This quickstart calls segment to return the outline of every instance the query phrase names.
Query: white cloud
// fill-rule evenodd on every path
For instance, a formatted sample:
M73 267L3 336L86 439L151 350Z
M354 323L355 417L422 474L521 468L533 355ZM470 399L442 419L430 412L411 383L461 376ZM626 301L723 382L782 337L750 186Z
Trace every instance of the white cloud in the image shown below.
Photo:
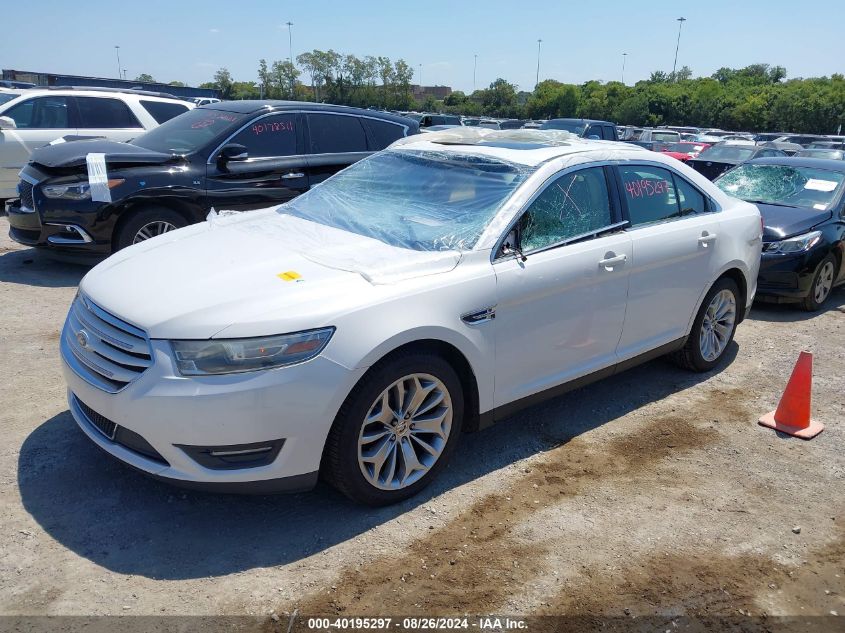
M216 28L211 28L210 30L209 28L209 33L213 34L217 34L220 33L220 29Z

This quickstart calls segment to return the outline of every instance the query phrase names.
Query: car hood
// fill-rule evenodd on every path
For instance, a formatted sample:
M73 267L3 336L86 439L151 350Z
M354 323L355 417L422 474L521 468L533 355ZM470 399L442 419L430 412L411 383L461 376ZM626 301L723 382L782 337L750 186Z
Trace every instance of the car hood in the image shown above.
M765 204L756 204L763 218L764 228L763 240L767 242L780 240L807 232L815 226L831 217L831 212L817 210L807 207L788 207Z
M86 158L89 153L105 153L107 164L137 165L148 164L162 164L178 158L172 154L157 152L128 143L124 143L97 138L93 139L72 141L49 145L33 150L30 161L49 168L62 168L82 166L86 165Z
M332 325L332 318L360 307L386 300L426 276L443 274L457 267L462 255L455 251L423 252L393 247L373 239L279 213L274 209L222 216L211 216L208 221L172 232L120 251L91 270L80 283L80 290L96 304L120 318L146 331L149 337L163 339L260 336Z

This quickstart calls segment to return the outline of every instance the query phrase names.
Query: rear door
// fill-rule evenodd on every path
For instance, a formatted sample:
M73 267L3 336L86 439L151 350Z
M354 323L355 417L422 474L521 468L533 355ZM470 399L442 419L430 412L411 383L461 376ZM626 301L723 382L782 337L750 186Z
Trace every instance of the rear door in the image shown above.
M19 171L28 161L32 151L61 137L77 134L72 112L72 104L69 97L63 96L44 95L16 103L0 114L15 121L17 128L0 130L0 199L15 197Z
M716 254L719 250L719 221L712 205L703 193L672 170L650 164L625 164L617 166L618 181L624 202L623 208L630 223L627 233L632 240L633 256L631 263L626 317L618 352L621 361L684 337L701 298L715 278L720 259Z
M346 114L322 112L306 112L305 116L307 124L308 179L311 186L319 183L346 167L366 157L372 153L368 148L367 136L360 116Z
M145 129L126 103L119 99L115 98L84 96L71 97L76 106L78 135L83 136L100 136L117 141L125 142L143 133Z
M263 115L252 120L221 145L237 144L246 147L247 159L224 161L219 151L208 160L206 185L208 204L218 210L248 210L269 207L292 199L308 189L307 165L303 147L301 127L302 116L298 113L286 112Z

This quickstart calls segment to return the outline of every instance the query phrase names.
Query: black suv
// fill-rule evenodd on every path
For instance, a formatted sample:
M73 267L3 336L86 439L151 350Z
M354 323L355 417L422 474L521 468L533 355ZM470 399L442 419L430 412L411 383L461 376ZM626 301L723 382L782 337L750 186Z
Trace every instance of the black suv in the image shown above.
M97 138L58 144L36 150L21 174L19 197L6 203L11 238L20 243L59 251L86 259L103 256L137 242L205 219L210 210L247 210L268 207L291 199L338 171L405 136L419 132L418 124L410 119L383 113L332 105L274 101L234 101L211 104L191 110L124 144ZM105 154L105 183L92 186L87 164L99 154Z

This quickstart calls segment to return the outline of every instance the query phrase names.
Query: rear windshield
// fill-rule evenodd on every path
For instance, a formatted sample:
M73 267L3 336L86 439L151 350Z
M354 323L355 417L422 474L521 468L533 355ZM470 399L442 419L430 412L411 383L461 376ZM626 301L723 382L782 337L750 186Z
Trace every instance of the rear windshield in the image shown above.
M680 134L676 132L652 132L651 136L653 141L676 141L680 138Z
M698 158L701 160L734 162L735 163L742 162L751 158L756 148L752 146L737 146L723 145L719 144L711 147L701 153Z
M135 138L132 142L135 145L158 152L184 154L197 152L214 140L237 129L251 115L204 108L197 108L184 113Z
M0 93L0 104L5 103L20 96L21 95L10 93Z
M581 122L572 122L556 120L551 120L543 123L540 129L547 129L562 130L570 132L579 136L583 134L586 128L586 124Z
M175 117L188 111L188 105L161 101L142 100L139 101L146 111L155 119L159 125Z

